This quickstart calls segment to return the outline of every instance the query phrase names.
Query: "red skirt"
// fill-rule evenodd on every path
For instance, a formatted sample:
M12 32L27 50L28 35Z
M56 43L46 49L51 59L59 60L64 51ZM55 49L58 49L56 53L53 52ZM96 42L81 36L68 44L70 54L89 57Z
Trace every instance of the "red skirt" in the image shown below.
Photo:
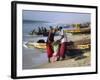
M50 44L51 43L47 44L47 52L48 58L52 57L53 53L54 53L52 45Z
M60 51L59 55L60 57L64 57L65 56L66 48L66 42L62 43L61 43L60 47Z

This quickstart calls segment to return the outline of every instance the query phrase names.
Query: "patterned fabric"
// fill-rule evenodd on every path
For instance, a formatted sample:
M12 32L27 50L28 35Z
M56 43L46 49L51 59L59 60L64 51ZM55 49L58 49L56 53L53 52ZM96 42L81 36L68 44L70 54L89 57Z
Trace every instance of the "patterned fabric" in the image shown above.
M59 44L55 45L53 45L54 52L57 52L59 47Z

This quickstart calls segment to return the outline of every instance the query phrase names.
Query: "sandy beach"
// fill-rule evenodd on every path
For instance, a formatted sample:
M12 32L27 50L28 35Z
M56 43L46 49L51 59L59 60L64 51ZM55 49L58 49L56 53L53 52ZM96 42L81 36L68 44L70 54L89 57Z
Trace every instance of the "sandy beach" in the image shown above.
M35 67L39 69L40 68L58 68L71 67L79 67L90 66L91 65L90 62L91 58L90 60L90 52L85 52L87 53L83 53L85 54L81 57L72 58L63 60L64 61L57 61L53 63L48 63L41 65L37 67Z

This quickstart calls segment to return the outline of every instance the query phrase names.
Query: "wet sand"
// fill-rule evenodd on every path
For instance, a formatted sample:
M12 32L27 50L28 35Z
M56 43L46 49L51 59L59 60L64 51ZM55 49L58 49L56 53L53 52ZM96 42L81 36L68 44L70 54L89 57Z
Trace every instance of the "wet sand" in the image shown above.
M22 60L23 64L23 69L33 69L38 66L39 66L48 62L47 55L48 54L44 53L40 50L33 48L24 48L23 46L23 56Z

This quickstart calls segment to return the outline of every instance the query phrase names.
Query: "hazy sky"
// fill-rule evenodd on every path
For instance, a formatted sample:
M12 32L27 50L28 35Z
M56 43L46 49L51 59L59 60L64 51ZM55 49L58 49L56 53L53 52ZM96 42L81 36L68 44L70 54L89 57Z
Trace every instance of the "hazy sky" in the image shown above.
M67 12L69 13L65 12L67 13L63 12L53 12L39 11L34 11L26 10L28 11L24 10L23 11L23 20L29 20L36 21L34 20L39 21L45 21L55 23L64 23L68 24L75 23L79 23L90 22L91 18L91 14L85 13L71 13Z

